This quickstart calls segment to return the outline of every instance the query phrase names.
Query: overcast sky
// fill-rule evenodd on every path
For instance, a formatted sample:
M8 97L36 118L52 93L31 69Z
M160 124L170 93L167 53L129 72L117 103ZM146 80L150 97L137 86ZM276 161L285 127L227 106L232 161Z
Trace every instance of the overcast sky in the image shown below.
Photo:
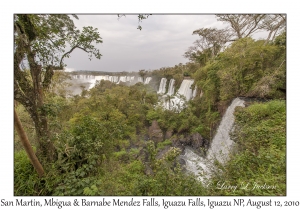
M226 26L221 22L216 20L215 15L157 15L153 14L148 19L141 21L142 30L137 30L138 22L137 15L128 15L118 19L118 15L78 15L79 20L74 20L76 26L80 29L84 26L92 26L97 28L104 43L97 45L102 55L100 60L94 58L90 61L86 53L78 49L72 53L70 58L65 60L68 69L80 70L109 71L113 72L120 71L137 71L142 69L149 70L158 69L162 67L170 67L180 63L185 63L189 61L182 56L189 46L192 46L194 41L198 38L197 35L191 35L194 30L204 27L208 28L211 27L222 28Z

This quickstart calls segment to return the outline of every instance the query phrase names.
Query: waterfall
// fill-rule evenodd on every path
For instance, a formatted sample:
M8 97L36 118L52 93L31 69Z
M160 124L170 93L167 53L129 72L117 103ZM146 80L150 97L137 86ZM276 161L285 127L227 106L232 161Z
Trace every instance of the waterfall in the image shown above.
M192 97L192 91L191 86L194 82L194 80L185 80L187 79L183 80L181 85L177 93L178 94L184 96L188 102Z
M138 77L138 82L144 83L143 82L143 78L142 77Z
M95 80L99 81L104 80L105 80L105 76L95 76Z
M152 77L147 77L144 84L149 84L150 80L151 82Z
M162 78L160 84L159 89L157 93L160 94L164 94L166 91L166 85L167 79L166 78Z
M165 109L173 109L179 111L185 106L185 101L181 98L184 97L188 102L191 98L192 100L192 95L193 91L192 91L191 87L194 82L194 80L190 80L184 79L186 80L183 80L179 89L176 94L170 101L166 100L164 102L163 105ZM164 98L166 99L166 97ZM171 84L171 81L170 82ZM169 91L168 92L169 94Z
M195 98L197 93L197 87L194 88L196 89L194 89L192 94L192 98Z
M119 84L121 82L125 82L123 83L127 82L127 77L125 76L120 76L119 82L116 84Z
M206 158L202 158L193 152L188 148L185 149L185 154L180 156L186 163L186 169L191 172L197 175L199 173L204 172L204 176L200 176L200 180L203 181L204 178L209 178L214 168L213 164L214 160L218 160L220 163L224 164L228 160L230 151L234 143L230 138L230 132L232 131L234 123L234 113L235 107L240 106L244 107L244 101L239 98L235 98L227 109L224 115L218 128L217 132L212 141L211 146L208 150Z
M232 129L234 122L234 113L235 107L240 106L244 107L244 100L242 100L238 98L237 98L233 100L231 104L227 109L225 113L219 126L216 134L212 141L212 144L210 149L208 152L207 158L210 159L216 158L219 162L223 163L228 159L228 155L233 143L234 143L230 138L230 132Z
M169 86L167 95L173 95L174 93L174 88L175 80L173 79L171 79L169 83Z
M119 81L119 77L117 76L113 76L113 81L114 83L118 83Z

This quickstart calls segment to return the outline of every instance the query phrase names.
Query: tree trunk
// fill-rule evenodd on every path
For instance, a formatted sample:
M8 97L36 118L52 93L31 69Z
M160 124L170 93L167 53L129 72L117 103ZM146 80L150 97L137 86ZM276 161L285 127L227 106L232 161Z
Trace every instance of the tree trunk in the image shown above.
M30 52L28 58L30 69L30 71L33 83L34 99L34 106L30 110L31 115L34 122L37 136L38 140L38 148L37 153L38 157L43 158L45 157L47 161L53 161L56 159L55 150L54 146L50 139L50 135L48 125L47 114L44 109L44 94L41 75L42 71L42 66L37 64L33 58L35 57L35 53L29 49L28 51Z
M44 172L43 168L35 154L32 148L25 132L20 121L16 112L14 108L14 125L20 138L22 144L32 164L40 177L44 176Z
M34 41L37 34L33 23L29 16L25 15L19 15L18 18L23 22L26 27L25 28L19 24L15 24L15 32L19 35L15 42L16 46L14 54L14 99L23 105L29 113L34 123L37 136L38 145L37 146L37 155L40 160L45 159L48 161L53 161L56 157L55 149L53 143L51 142L47 119L47 114L44 109L44 89L50 84L53 73L52 65L47 67L44 81L42 81L42 67L36 59L36 52L31 48L33 39ZM32 81L29 79L27 73L20 68L21 63L26 57L29 65L29 68Z

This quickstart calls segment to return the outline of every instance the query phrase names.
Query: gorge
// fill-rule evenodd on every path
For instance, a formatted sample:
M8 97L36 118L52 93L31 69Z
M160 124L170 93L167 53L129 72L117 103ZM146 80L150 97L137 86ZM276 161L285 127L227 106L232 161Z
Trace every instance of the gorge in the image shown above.
M234 122L234 118L233 114L236 107L239 106L244 107L244 100L237 98L235 98L227 109L223 117L209 148L206 153L206 157L202 157L193 151L195 150L187 146L184 149L184 154L180 155L180 158L185 161L184 165L187 170L197 176L201 181L208 180L214 168L213 164L216 159L221 164L225 163L229 156L233 144L234 144L229 135L233 127ZM169 82L166 78L161 78L157 92L161 97L160 103L165 109L179 111L183 108L186 102L194 98L197 92L196 86L193 91L192 87L194 81L193 79L183 79L183 80L179 88L175 94L175 80L170 78ZM140 77L128 76L111 76L105 75L101 76L81 75L74 75L72 79L91 82L89 89L93 88L97 80L107 80L117 84L124 83L131 85L144 80ZM152 79L152 77L146 77L144 84L148 84Z

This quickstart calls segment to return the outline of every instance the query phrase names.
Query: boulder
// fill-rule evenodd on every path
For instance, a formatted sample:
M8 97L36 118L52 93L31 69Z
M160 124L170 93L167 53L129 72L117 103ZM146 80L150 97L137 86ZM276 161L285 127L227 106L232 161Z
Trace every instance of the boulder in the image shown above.
M187 146L191 147L196 150L201 151L199 150L203 151L207 150L209 145L209 141L201 136L199 133L192 133L194 134L182 136L176 137L172 140L174 148L175 147L177 147L183 150Z
M150 140L152 140L156 143L163 141L163 133L159 126L157 121L155 120L151 123L153 124L149 127L148 132Z

